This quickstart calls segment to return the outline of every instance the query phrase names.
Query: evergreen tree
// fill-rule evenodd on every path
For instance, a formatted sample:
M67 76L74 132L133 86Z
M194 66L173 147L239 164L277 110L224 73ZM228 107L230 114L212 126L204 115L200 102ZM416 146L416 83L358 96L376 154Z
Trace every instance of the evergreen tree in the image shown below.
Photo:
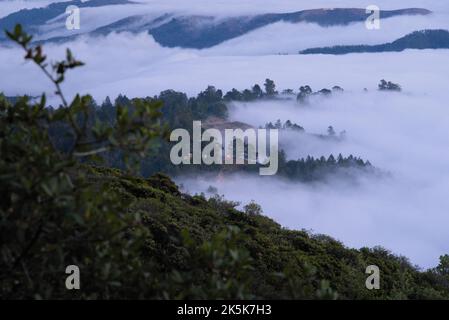
M278 94L277 90L276 92L276 87L274 81L269 79L266 79L264 84L265 90L267 96L273 96Z
M263 92L261 88L258 84L257 84L253 86L252 89L253 94L256 99L261 98L263 96Z
M306 102L307 98L312 94L312 90L310 86L306 85L307 86L301 86L299 90L299 92L297 96L297 100L302 103Z

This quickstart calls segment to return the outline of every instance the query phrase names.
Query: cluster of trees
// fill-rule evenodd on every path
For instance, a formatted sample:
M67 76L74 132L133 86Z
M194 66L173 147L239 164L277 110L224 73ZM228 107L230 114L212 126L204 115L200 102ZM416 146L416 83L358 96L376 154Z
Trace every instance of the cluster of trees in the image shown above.
M330 89L324 88L318 91L314 92L309 85L301 86L297 93L292 89L286 89L282 90L281 94L276 90L276 85L272 79L266 79L264 85L264 92L259 85L255 84L251 89L247 89L240 91L234 88L228 92L224 96L224 101L252 101L260 99L269 99L278 98L282 95L285 96L296 96L297 100L302 103L306 102L308 97L314 95L329 95L333 92L340 92L344 91L341 87L335 86Z
M293 180L297 180L305 182L324 179L331 174L340 173L346 173L343 168L368 169L374 170L370 162L354 156L350 155L347 157L343 157L340 153L336 159L332 154L327 158L323 156L319 158L315 158L310 156L298 160L282 161L279 167L279 174Z
M266 125L260 128L270 129L287 130L291 130L299 132L305 132L305 129L301 126L288 120L283 123L282 123L280 119L273 123L271 122L264 124ZM316 136L325 139L331 138L340 139L344 139L346 136L346 132L345 130L341 131L337 136L337 134L333 126L329 126L327 129L327 135L320 134Z
M302 182L306 183L316 181L323 181L337 174L342 178L349 180L356 178L361 173L381 174L377 168L373 167L371 163L360 158L352 155L345 157L340 154L336 157L332 154L327 157L322 156L317 158L310 156L294 160L287 159L285 152L280 149L278 157L278 170L275 176L289 179L289 180ZM259 174L259 168L265 165L258 163L251 165L199 165L173 166L177 174L209 174L224 177L228 174L235 173ZM244 141L245 151L255 147L249 145ZM244 159L248 160L248 153L245 152ZM214 190L212 189L207 192L213 194Z
M264 92L259 84L255 84L252 88L243 90L242 92L234 88L228 92L224 96L224 101L253 101L258 99L267 98L272 98L279 94L276 90L276 86L273 80L269 79L266 79L264 85Z
M306 86L302 86L299 88L299 92L297 95L297 101L301 103L307 103L310 96L322 95L327 96L333 93L334 92L342 92L345 90L338 86L333 86L331 90L326 88L324 88L318 91L314 92L313 92L312 88L308 85L304 85Z
M171 90L165 90L156 96L143 98L146 102L161 102L163 105L161 119L165 122L172 128L187 128L192 126L192 120L204 120L210 117L216 117L225 119L228 115L228 111L222 90L217 89L213 86L208 86L205 90L201 92L195 97L189 97L184 93ZM130 99L125 95L118 95L112 104L110 97L106 97L105 101L99 105L94 101L90 107L100 121L106 121L112 124L117 107L121 106L131 108L134 99Z
M402 89L400 85L392 82L391 81L387 81L383 79L379 82L378 89L381 91L398 91L398 92L402 91Z
M288 120L283 123L282 123L280 119L278 119L274 124L271 122L267 123L264 127L266 129L275 129L292 130L296 131L303 132L305 131L303 127L299 125Z
M320 134L316 135L318 138L326 140L340 141L345 139L347 134L346 130L343 130L338 133L338 135L333 126L329 126L327 129L327 134Z

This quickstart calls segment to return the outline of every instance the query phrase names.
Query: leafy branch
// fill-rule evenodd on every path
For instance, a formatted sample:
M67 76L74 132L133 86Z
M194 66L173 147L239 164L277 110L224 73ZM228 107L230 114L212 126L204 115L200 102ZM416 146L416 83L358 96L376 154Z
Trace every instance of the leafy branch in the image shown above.
M118 106L114 127L106 126L95 119L91 119L92 97L76 95L70 104L62 91L61 85L65 79L67 71L83 66L83 62L77 60L68 48L65 59L54 63L49 63L41 45L32 46L33 37L25 32L19 23L12 31L6 31L7 36L25 51L25 59L34 62L55 87L55 94L61 98L61 106L49 117L50 121L66 121L70 126L70 132L73 137L73 144L67 155L79 158L89 157L98 159L97 155L110 151L117 150L129 152L143 157L156 137L161 136L165 137L169 134L166 126L162 126L158 119L162 116L160 110L162 103L158 102L149 102L143 99L134 99L132 107ZM45 108L46 98L42 94L41 108ZM92 122L96 122L95 125L88 125Z

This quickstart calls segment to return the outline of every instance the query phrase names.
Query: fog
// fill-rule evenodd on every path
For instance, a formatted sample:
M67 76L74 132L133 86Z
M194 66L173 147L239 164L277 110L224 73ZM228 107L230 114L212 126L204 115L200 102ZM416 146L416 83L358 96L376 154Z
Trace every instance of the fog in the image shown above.
M179 179L190 193L205 192L209 185L214 185L225 198L240 201L243 205L253 200L262 205L265 213L283 226L294 229L302 228L333 236L348 246L355 247L382 245L397 254L403 254L421 267L436 266L439 255L449 251L449 233L446 228L449 223L449 200L446 193L449 188L449 115L445 101L426 94L345 92L332 98L317 98L306 107L293 102L266 102L235 105L231 118L258 126L277 119L283 121L290 120L303 126L307 133L325 133L328 126L333 125L336 130L347 130L346 139L340 142L318 142L316 138L310 135L298 133L281 136L281 143L284 147L288 158L295 159L309 155L326 157L330 154L348 156L352 154L370 162L388 175L382 176L363 174L355 181L346 181L338 176L332 177L326 182L309 184L288 182L276 177L239 176L221 177L218 181L208 178L188 179Z
M53 45L46 45L45 50L48 56L55 60L63 57L66 46L71 48L75 56L85 62L85 66L69 74L63 87L70 96L77 92L93 94L97 100L102 101L107 95L114 97L121 93L126 94L131 97L153 95L169 88L185 92L190 95L195 95L209 85L214 85L226 91L234 87L240 89L248 88L255 83L261 83L267 78L273 79L279 87L297 89L301 85L308 84L317 89L339 85L348 90L375 89L379 80L384 78L401 83L408 92L426 92L430 94L439 94L447 89L448 62L449 50L410 50L400 53L364 54L352 54L341 56L301 55L226 56L202 55L196 50L170 49L162 48L148 35L112 34L104 38L90 39L80 39L65 46ZM9 61L0 65L0 72L9 76L0 78L0 88L8 95L24 94L38 95L45 91L51 96L52 90L37 68L30 63L23 62L24 55L20 49L0 49L0 61Z

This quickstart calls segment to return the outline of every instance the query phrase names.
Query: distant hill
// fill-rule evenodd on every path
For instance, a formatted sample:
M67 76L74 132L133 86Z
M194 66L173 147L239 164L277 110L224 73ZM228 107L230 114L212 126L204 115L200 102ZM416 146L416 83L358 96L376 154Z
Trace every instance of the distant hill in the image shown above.
M390 43L375 45L356 45L340 46L316 48L307 49L299 52L301 54L328 54L339 55L351 53L382 52L399 52L408 49L449 49L449 31L445 30L423 30L421 31L416 31Z
M95 7L99 7L108 5L127 4L132 4L132 2L127 0L92 0L85 2L81 0L72 0L67 2L61 2L53 3L45 7L41 8L25 9L12 13L7 16L0 19L0 30L11 30L18 23L25 27L28 32L33 33L39 32L39 27L40 27L49 21L65 13L67 6L74 5L80 8ZM0 32L0 41L6 39L4 32Z
M256 29L281 21L292 23L298 23L302 22L313 23L323 26L347 25L351 23L366 21L368 15L365 9L347 8L305 10L291 13L265 14L222 18L200 15L178 15L168 12L156 17L149 6L148 13L143 6L142 14L128 16L124 13L123 18L106 25L100 25L89 30L89 35L104 35L113 32L149 32L160 45L168 47L178 47L202 49L211 47L226 41L243 35ZM16 23L22 24L29 32L37 35L40 40L55 42L69 40L83 34L81 29L76 35L63 27L65 10L68 5L76 5L81 8L90 7L99 7L119 4L132 6L137 4L126 0L92 0L88 2L81 2L81 0L71 0L73 1L52 4L44 8L31 9L18 11L0 19L0 29L12 29ZM432 13L428 10L416 8L404 9L380 12L381 18L387 18L408 15L426 15ZM50 24L61 24L60 33L49 38L42 27ZM4 34L0 34L0 43L6 40Z
M367 15L365 9L312 9L292 13L272 14L267 14L250 17L243 17L229 18L217 23L213 17L185 17L173 18L168 22L149 30L157 42L165 46L172 47L178 46L199 49L211 47L219 44L225 41L245 34L251 31L264 26L281 21L293 23L298 23L302 22L313 23L324 26L347 25L351 23L366 21ZM429 14L430 11L423 9L402 9L404 10L384 11L381 12L381 17L385 18L404 15L422 15Z

